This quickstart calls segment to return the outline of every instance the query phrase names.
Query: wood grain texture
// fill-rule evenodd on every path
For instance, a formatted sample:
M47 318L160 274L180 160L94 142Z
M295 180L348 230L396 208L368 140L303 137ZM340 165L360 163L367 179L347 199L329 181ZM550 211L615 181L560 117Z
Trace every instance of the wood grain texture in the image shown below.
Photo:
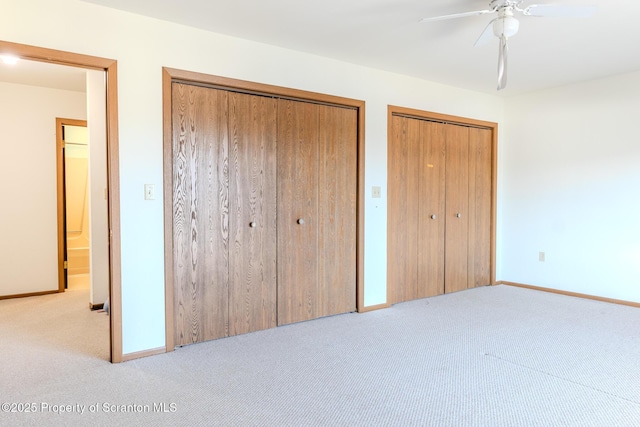
M357 215L355 219L357 234L356 262L357 306L358 311L364 309L364 218L365 196L364 178L365 150L364 138L365 132L365 105L364 101L289 88L262 84L223 77L163 67L164 136L165 146L165 161L164 166L165 188L165 217L169 219L172 215L172 187L171 183L173 178L172 150L171 87L172 82L191 83L201 86L216 87L220 89L273 97L278 97L353 108L357 113ZM165 279L167 348L168 352L174 348L173 341L175 335L173 331L175 314L173 300L175 293L173 279L173 249L171 245L173 233L171 221L165 221Z
M230 170L230 222L231 244L229 257L230 273L229 296L229 336L270 328L276 326L276 128L277 103L273 98L229 92Z
M467 289L468 277L468 248L469 206L469 127L448 124L446 128L446 185L445 232L445 293Z
M227 102L228 92L174 83L173 88L173 231L173 248L175 299L175 345L183 345L227 336L228 302L228 264L229 224Z
M401 301L406 301L416 299L420 297L418 278L418 247L420 243L417 238L420 225L419 211L421 194L421 159L420 152L422 143L421 126L421 121L406 118L406 139L404 143L407 145L407 162L405 174L405 183L407 194L403 207L406 211L406 221L405 229L398 231L405 234L406 244L405 250L406 256L405 266L406 270L405 275L406 280L402 287Z
M389 105L388 110L394 115L432 121L447 124L456 124L471 127L477 127L489 129L497 129L497 123L486 121L465 117L451 115L428 111L413 109L399 106Z
M356 168L355 172L356 180L356 215L352 220L356 233L356 285L352 283L352 290L347 292L357 295L357 310L363 306L364 277L362 273L364 267L363 228L364 213L364 102L352 99L344 98L287 88L272 86L173 69L164 67L163 72L163 94L165 125L165 183L173 182L173 170L176 166L172 163L173 151L171 146L173 137L171 119L173 102L170 87L174 83L188 84L193 83L197 86L205 86L211 89L227 90L231 93L241 93L252 96L262 96L266 94L268 98L277 98L282 97L288 99L292 102L300 102L319 106L319 104L331 104L332 107L345 106L354 111L356 119L356 128L349 130L355 135L356 145ZM166 309L167 317L167 350L173 349L172 342L176 334L173 333L177 304L169 304L170 300L176 297L173 268L178 265L172 261L165 266L167 305ZM167 221L165 228L165 253L168 261L174 258L174 251L170 243L173 239L173 224ZM318 303L311 304L313 297L301 291L302 299L297 302L306 307L310 307L309 311L316 312L315 317L325 309ZM230 224L229 229L231 242L230 267L233 271L235 262L233 250L236 243L246 245L244 237L236 239L234 232L235 227ZM230 222L239 220L233 205L236 199L233 192L233 177L229 176L229 185ZM167 217L173 215L172 199L173 195L172 185L165 185L165 212L169 212ZM319 212L316 208L313 217L317 228ZM294 166L294 170L303 165L305 161L299 161ZM287 244L276 244L279 252ZM320 255L316 255L316 271L318 268ZM279 199L282 189L276 184ZM318 183L315 193L317 199L320 184ZM288 251L295 251L299 248L290 246ZM232 311L234 303L229 299L229 304ZM234 314L229 311L230 323ZM320 162L316 157L316 167L320 166ZM229 328L229 333L233 333L231 322ZM290 215L293 220L297 219L297 215ZM315 246L319 244L320 239L316 238ZM234 280L233 275L229 277L230 283ZM276 166L278 181L280 172ZM279 227L279 219L276 219L276 227ZM232 168L232 159L229 167L232 174ZM242 200L243 206L246 207L246 200ZM308 251L309 247L303 247L303 251ZM280 274L278 262L276 269ZM317 290L316 299L321 291ZM229 156L233 157L233 148ZM278 205L276 216L280 211ZM319 143L315 146L319 151ZM277 151L282 151L280 145ZM317 289L318 281L314 285ZM230 294L234 292L230 287ZM243 212L247 209L240 208ZM247 259L245 254L242 259ZM281 230L277 228L279 235ZM357 292L353 290L355 285ZM278 121L280 125L281 116ZM300 281L296 280L295 285Z
M408 270L407 241L409 232L407 231L408 221L407 209L405 209L405 201L408 197L407 187L405 183L409 156L407 138L408 119L397 116L391 116L390 131L388 146L388 166L387 225L388 229L387 246L387 293L390 303L394 304L405 300L404 291L408 278Z
M469 128L469 243L468 288L491 285L490 257L491 251L491 217L492 195L492 144L491 131L487 129Z
M364 101L321 93L301 90L287 87L277 86L226 77L207 74L165 67L164 70L171 75L174 80L187 81L230 90L262 95L274 96L280 98L294 99L300 101L310 101L313 103L319 103L357 108L362 112L364 109Z
M419 155L420 160L419 223L416 233L418 241L418 259L417 263L418 275L418 292L415 298L421 298L444 294L445 218L445 199L446 145L445 137L447 124L411 119L421 124L421 141Z
M434 122L417 116L406 117L395 113L394 107L389 107L391 124L389 148L388 251L388 273L389 301L393 303L436 295L491 283L493 261L492 252L494 185L493 179L494 140L492 130L459 124ZM417 202L418 216L414 215ZM417 255L412 251L417 247ZM414 264L417 274L413 274Z
M279 325L316 318L318 314L318 179L318 156L319 152L318 133L319 107L315 104L282 99L278 101L278 153L277 157L278 199L277 218L278 240L277 244L278 272L277 298L278 302L277 316Z
M391 287L392 303L412 300L442 294L444 290L445 174L445 125L415 118L396 116L392 116L392 133L393 139L389 148L389 200L388 213L389 219L388 256L389 286Z
M404 200L418 197L420 201L420 225L418 229L418 273L421 295L429 296L435 292L442 293L442 288L432 287L431 283L440 283L440 271L444 271L444 289L449 292L495 282L495 231L497 124L478 120L393 106L389 106L388 169L388 303L401 302L404 290L397 284L404 279L404 273L407 265L406 236L402 229L410 229L407 219L407 212L413 204ZM412 153L399 142L406 138L408 126L406 119L424 123L420 133L423 142L420 153L422 169L420 193L414 194L408 193L405 181L409 168L406 158ZM439 207L438 201L445 201L441 216L436 213L438 227L444 227L444 231L428 228L429 218ZM442 167L438 173L437 157L441 157ZM439 139L446 145L439 148L434 141ZM431 234L442 236L438 245L436 239L432 239ZM459 145L454 145L457 140L466 141ZM456 217L457 212L461 214L461 218Z
M354 311L356 307L356 252L357 232L356 228L357 206L357 112L353 109L319 105L319 140L318 239L319 268L318 277L318 317Z

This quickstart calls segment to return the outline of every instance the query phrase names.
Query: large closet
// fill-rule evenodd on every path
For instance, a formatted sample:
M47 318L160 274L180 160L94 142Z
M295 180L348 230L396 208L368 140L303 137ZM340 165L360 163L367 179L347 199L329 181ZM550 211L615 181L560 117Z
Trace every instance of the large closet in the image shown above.
M404 114L390 110L390 134L388 152L389 177L388 204L388 292L390 304L452 292L490 284L492 275L493 137L494 128L477 122L467 123Z
M357 142L357 109L178 82L173 82L171 92L172 141L171 148L172 167L171 280L173 287L174 342L177 346L260 330L276 326L356 310Z

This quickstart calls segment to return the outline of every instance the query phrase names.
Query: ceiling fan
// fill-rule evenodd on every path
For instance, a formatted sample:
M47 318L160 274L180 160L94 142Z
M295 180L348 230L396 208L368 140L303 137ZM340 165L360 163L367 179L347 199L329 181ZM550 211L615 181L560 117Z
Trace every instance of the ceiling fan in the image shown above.
M521 8L522 0L490 0L489 9L423 18L419 22L431 22L473 16L498 13L497 17L490 21L475 43L476 47L488 43L494 35L499 39L498 80L498 90L505 89L507 82L507 55L508 51L507 40L518 32L520 22L514 17L515 11L525 16L544 17L590 17L597 11L597 6L576 6L545 4L536 4Z

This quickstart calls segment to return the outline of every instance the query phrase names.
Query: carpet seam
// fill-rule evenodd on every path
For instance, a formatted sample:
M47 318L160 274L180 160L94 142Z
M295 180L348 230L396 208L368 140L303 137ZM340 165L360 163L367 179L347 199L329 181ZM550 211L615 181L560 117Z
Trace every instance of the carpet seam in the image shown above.
M516 366L535 372L543 374L562 381L576 385L601 393L626 401L640 406L640 401L636 401L598 388L567 378L539 369L529 366L507 359L501 357L493 354L488 353L484 353L484 356L490 357L510 364Z

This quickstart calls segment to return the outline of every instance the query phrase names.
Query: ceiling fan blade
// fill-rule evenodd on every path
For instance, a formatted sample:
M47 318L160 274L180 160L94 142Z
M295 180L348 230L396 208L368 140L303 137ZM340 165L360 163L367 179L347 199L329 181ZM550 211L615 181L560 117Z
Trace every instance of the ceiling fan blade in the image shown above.
M489 23L479 37L475 43L474 46L479 46L484 45L491 41L494 35L493 28L493 23L499 18L496 18L489 22Z
M595 14L597 10L597 6L571 6L544 4L546 5L531 5L523 10L523 14L528 16L543 17L589 17Z
M498 85L497 90L499 91L505 88L507 84L507 56L508 52L507 37L503 35L500 39L499 51L498 66Z
M432 22L444 20L453 19L471 16L477 16L495 12L494 10L479 10L481 11L476 11L460 13L440 16L423 18L418 22Z

